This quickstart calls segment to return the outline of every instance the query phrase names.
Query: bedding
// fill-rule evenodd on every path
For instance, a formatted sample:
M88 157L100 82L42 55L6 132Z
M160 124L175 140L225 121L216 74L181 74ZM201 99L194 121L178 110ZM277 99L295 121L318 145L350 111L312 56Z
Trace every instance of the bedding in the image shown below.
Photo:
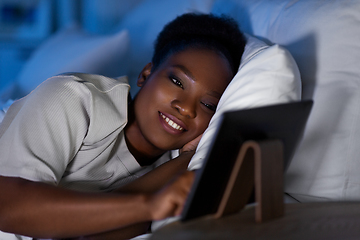
M20 73L16 82L16 95L21 96L27 95L37 86L48 78L66 72L80 72L104 75L111 77L117 77L125 74L128 67L128 62L127 60L129 52L129 36L127 30L123 30L111 35L95 35L83 32L77 25L73 25L61 30L42 44L33 54Z
M270 42L278 43L289 51L297 62L302 77L302 99L314 99L314 105L305 130L303 138L285 175L285 191L302 202L317 201L344 201L360 199L360 177L359 173L360 165L360 149L358 145L360 141L360 71L359 64L360 48L359 44L360 34L360 1L346 0L251 0L233 0L227 1L215 0L212 12L229 14L242 24L242 29L252 35Z

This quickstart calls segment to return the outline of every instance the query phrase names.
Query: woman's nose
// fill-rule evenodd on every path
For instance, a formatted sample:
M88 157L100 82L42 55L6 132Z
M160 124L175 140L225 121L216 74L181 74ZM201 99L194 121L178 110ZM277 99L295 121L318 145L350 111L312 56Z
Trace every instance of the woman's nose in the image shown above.
M193 101L189 98L181 100L178 99L172 101L172 107L176 108L177 110L180 114L189 118L195 118L196 116L196 107L194 101Z

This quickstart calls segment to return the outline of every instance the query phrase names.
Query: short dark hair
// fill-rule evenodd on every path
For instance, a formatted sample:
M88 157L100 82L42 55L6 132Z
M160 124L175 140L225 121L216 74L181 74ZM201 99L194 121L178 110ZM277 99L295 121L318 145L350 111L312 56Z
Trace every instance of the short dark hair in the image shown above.
M235 20L225 15L220 16L216 16L212 14L188 13L179 16L165 26L156 39L154 47L154 52L152 60L153 66L153 71L169 56L175 53L189 48L208 49L216 51L224 55L228 61L234 75L237 72L246 42L245 38Z

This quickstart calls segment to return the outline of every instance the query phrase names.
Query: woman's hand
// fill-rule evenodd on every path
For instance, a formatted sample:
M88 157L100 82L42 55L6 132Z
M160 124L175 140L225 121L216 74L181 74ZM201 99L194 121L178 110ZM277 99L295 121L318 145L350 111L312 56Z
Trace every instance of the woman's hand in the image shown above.
M150 195L149 200L149 208L151 216L151 219L156 220L160 220L168 217L180 215L194 180L195 173L190 171L186 171L177 178L162 189L153 195Z
M180 154L184 152L191 152L193 151L194 153L200 140L202 136L202 134L200 135L194 139L183 146L180 150Z

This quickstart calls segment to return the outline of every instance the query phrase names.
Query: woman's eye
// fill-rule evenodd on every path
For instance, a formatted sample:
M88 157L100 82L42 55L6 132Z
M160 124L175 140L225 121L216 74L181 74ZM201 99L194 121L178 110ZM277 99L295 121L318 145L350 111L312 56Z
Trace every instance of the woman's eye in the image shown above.
M215 112L216 108L216 105L209 104L202 102L203 105L212 111Z
M176 78L172 76L169 77L172 82L176 85L182 88L183 88L182 82Z

